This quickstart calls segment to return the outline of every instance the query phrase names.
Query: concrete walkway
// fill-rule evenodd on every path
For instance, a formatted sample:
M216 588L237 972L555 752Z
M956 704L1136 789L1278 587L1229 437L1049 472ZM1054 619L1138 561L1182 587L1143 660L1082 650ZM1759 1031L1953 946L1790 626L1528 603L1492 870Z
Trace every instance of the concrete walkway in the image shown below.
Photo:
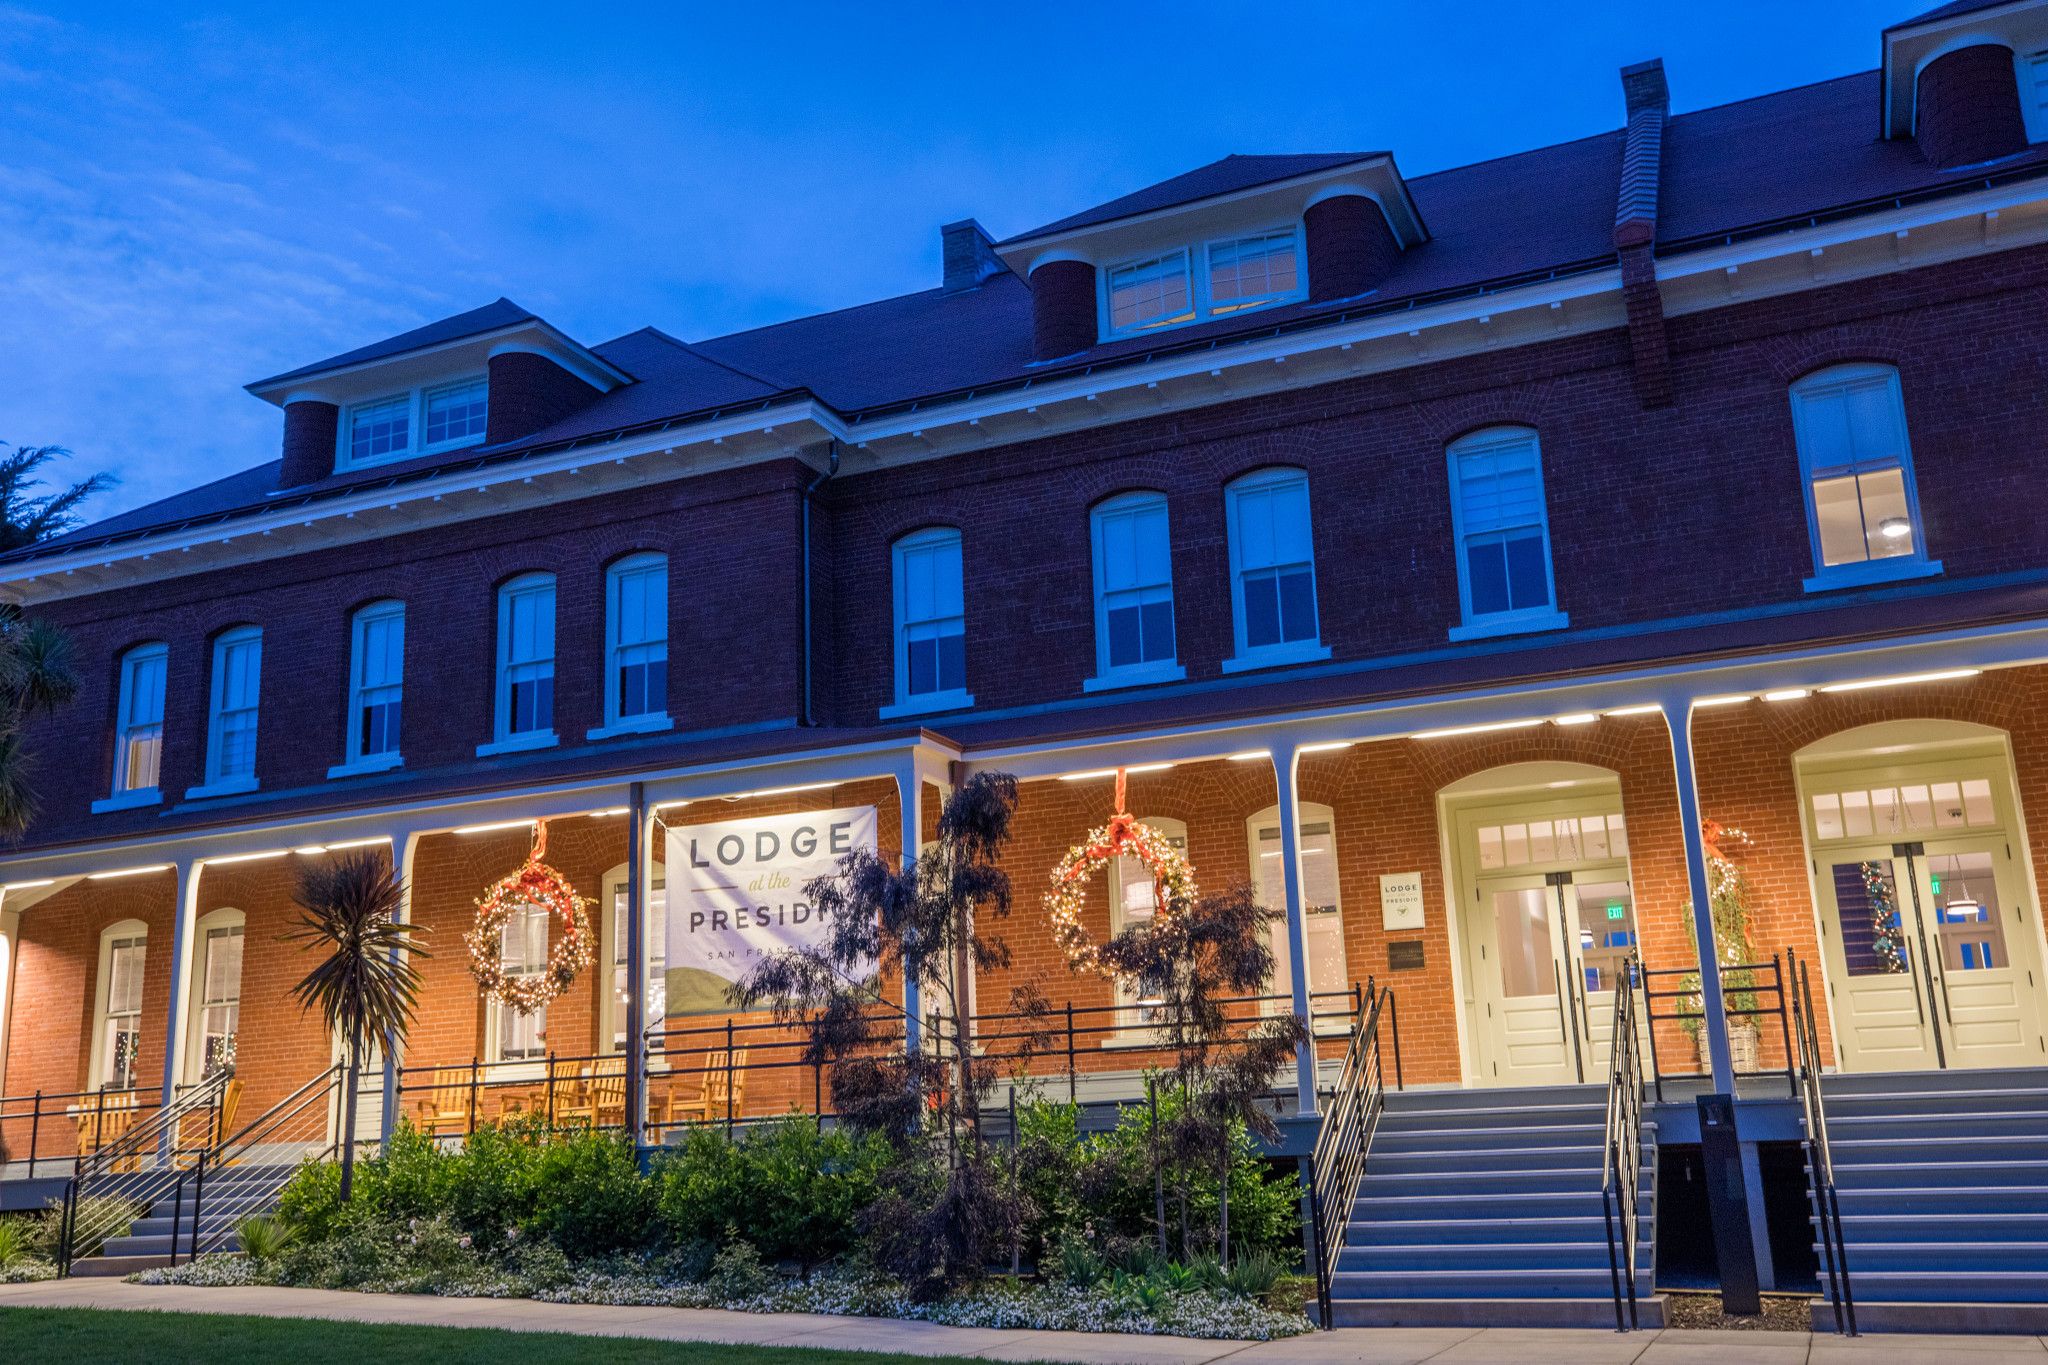
M0 1306L175 1311L573 1333L585 1335L961 1356L996 1361L1050 1361L1092 1365L1246 1365L1290 1361L1321 1365L1684 1365L1689 1362L1734 1365L2048 1365L2048 1339L2034 1336L1868 1336L1849 1341L1834 1336L1770 1332L1647 1331L1625 1335L1599 1331L1524 1329L1349 1329L1260 1344L1180 1338L949 1327L917 1322L807 1314L760 1315L714 1310L604 1306L269 1288L150 1287L105 1280L72 1280L0 1287Z

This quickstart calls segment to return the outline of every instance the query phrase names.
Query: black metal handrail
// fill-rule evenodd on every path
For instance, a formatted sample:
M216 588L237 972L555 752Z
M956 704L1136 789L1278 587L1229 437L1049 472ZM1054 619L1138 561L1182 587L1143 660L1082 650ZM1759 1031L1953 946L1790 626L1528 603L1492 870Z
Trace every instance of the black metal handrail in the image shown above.
M211 1136L217 1133L221 1101L233 1071L224 1068L175 1093L173 1100L108 1143L81 1158L66 1186L62 1207L57 1263L60 1276L67 1276L80 1246L102 1242L127 1216L126 1211L149 1206L182 1179L181 1160L193 1153L181 1145L186 1119L205 1114L204 1132ZM88 1207L87 1200L105 1199L98 1208Z
M191 1236L184 1239L186 1260L216 1249L234 1232L237 1217L267 1206L306 1160L330 1160L339 1154L341 1122L334 1105L345 1096L346 1067L338 1062L312 1078L233 1135L201 1151L189 1169L183 1170L171 1192L172 1204L170 1261L178 1263L188 1188L191 1206ZM215 1180L214 1210L218 1227L209 1235L204 1223L210 1173ZM267 1149L272 1159L266 1167L250 1166L250 1158ZM217 1184L222 1173L232 1170L239 1176L224 1192ZM220 1217L222 1203L226 1204L226 1217Z
M1641 1124L1644 1084L1638 1014L1636 962L1631 958L1616 983L1603 1154L1602 1197L1617 1331L1632 1331L1639 1325L1636 1286L1638 1214L1641 1174Z
M1782 1071L1795 1098L1798 1092L1788 1005L1791 992L1783 960L1776 954L1768 961L1723 964L1719 969L1723 984L1725 1019L1778 1017L1787 1065ZM1639 968L1644 1018L1647 1022L1651 1079L1658 1102L1664 1101L1663 1080L1702 1076L1704 1071L1667 1070L1658 1053L1655 1025L1666 1022L1704 1027L1705 1018L1698 986L1686 987L1683 978L1697 976L1697 968ZM1736 1007L1728 1003L1729 997L1752 996L1760 1001L1753 1007ZM1669 978L1680 978L1680 984L1672 990L1657 989L1655 984ZM1777 1068L1758 1068L1743 1075L1781 1075ZM1666 1012L1659 1012L1659 1002L1677 1002Z
M69 1163L74 1175L83 1156L87 1131L92 1132L91 1145L97 1146L109 1122L134 1121L156 1111L160 1093L157 1088L105 1086L90 1090L44 1090L0 1096L0 1149L8 1166L26 1162L25 1178L36 1179L40 1163ZM53 1131L71 1133L68 1152L48 1153L43 1150ZM4 1135L18 1132L25 1124L28 1130L26 1151L8 1146Z
M1798 1051L1797 1092L1802 1102L1803 1140L1809 1176L1809 1190L1824 1263L1826 1281L1837 1334L1857 1336L1854 1301L1833 1171L1822 1084L1823 1060L1806 964L1788 953L1794 985L1792 1002Z
M1322 1325L1332 1324L1332 1286L1373 1137L1384 1108L1385 1088L1378 1027L1384 1001L1391 1005L1393 988L1378 989L1368 980L1355 1021L1351 1040L1333 1091L1329 1094L1310 1162L1309 1193L1317 1299Z

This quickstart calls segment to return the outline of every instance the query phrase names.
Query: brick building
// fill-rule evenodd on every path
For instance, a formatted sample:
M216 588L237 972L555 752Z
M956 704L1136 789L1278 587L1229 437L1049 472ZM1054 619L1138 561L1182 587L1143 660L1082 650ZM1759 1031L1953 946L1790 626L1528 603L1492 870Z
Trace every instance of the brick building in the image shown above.
M1251 881L1277 915L1271 1008L1320 1016L1327 1081L1363 982L1395 989L1406 1083L1528 1089L1606 1080L1615 984L1631 956L1669 984L1694 967L1713 823L1753 889L1749 938L1714 957L1809 963L1826 1062L1850 1074L2048 1066L2048 981L2037 890L2048 854L2048 548L2035 455L2048 419L2048 5L1959 3L1884 32L1879 70L1673 116L1660 63L1625 69L1616 131L1411 180L1388 152L1234 156L1000 242L971 220L948 225L936 289L689 344L652 328L588 345L506 299L248 386L282 412L282 457L0 560L0 592L72 636L84 686L33 738L43 813L0 867L0 1094L166 1093L201 1081L229 1039L253 1115L329 1064L333 1045L287 996L301 959L283 943L297 864L357 845L390 849L433 950L422 1017L366 1102L384 1122L425 1110L462 1067L480 1117L534 1102L554 1059L602 1066L648 1013L650 1114L702 1085L689 1062L759 1019L677 1006L666 860L693 827L810 812L872 809L883 850L914 846L948 787L981 770L1023 778L1008 968L974 984L985 1013L1026 981L1099 1022L1054 1069L1126 1096L1149 1061L1142 987L1071 970L1037 904L1054 862L1110 813L1122 769L1129 812L1181 840L1203 886ZM484 887L519 866L541 819L552 860L598 908L599 964L537 1017L517 1018L479 997L460 941ZM1673 1018L1653 1028L1659 1069L1735 1088L1739 1072L1787 1065L1778 1015L1718 1017L1711 972L1701 1045ZM737 1107L743 1117L810 1102L812 1080L757 1030ZM1086 926L1100 938L1146 910L1142 884L1117 867L1092 884ZM546 924L507 931L507 963L539 971ZM1316 1113L1312 1057L1283 1102Z

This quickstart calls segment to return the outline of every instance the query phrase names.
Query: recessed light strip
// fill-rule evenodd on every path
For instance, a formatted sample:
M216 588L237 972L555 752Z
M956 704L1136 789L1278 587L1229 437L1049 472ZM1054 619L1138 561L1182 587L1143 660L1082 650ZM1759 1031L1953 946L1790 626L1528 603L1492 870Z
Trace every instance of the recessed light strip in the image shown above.
M1822 686L1818 690L1824 693L1850 692L1883 687L1965 679L1979 676L1983 670L1972 668L1955 669L1846 682Z

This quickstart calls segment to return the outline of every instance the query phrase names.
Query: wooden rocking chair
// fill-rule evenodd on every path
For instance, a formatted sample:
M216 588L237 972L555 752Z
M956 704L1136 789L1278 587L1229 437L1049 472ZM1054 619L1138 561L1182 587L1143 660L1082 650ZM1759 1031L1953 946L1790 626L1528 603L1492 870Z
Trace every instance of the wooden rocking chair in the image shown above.
M419 1101L415 1125L421 1133L430 1138L450 1134L458 1136L467 1134L471 1126L472 1068L464 1067L435 1068L428 1095Z
M179 1123L178 1163L185 1166L196 1165L199 1155L216 1147L234 1134L234 1126L245 1083L238 1077L232 1077L224 1085L217 1108L186 1114Z
M74 1116L77 1127L79 1157L87 1157L120 1141L133 1126L139 1115L136 1091L124 1090L94 1096L90 1103L79 1107ZM139 1157L128 1157L117 1163L117 1170L133 1171L139 1169Z
M723 1049L704 1053L700 1092L694 1096L670 1095L665 1124L672 1125L684 1122L723 1123L729 1113L736 1119L744 1114L742 1106L746 1075L747 1049L737 1048L729 1054Z
M567 1107L557 1104L557 1122L584 1122L598 1128L624 1124L625 1108L626 1058L608 1056L587 1067L582 1072L582 1089L577 1103Z

